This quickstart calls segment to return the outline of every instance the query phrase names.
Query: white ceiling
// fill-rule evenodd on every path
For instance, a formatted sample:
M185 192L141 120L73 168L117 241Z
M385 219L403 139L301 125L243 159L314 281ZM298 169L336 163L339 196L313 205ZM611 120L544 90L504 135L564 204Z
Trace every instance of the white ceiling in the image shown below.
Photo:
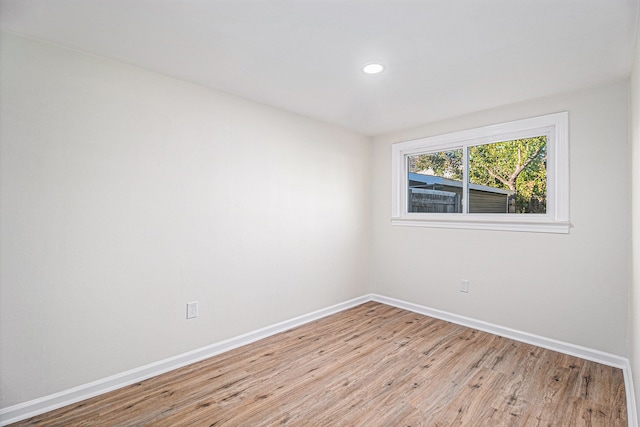
M210 87L371 135L397 130L461 114L567 91L630 75L637 19L638 0L175 0L0 0L0 29L88 52ZM385 73L373 76L361 72L362 65L377 61L386 65Z

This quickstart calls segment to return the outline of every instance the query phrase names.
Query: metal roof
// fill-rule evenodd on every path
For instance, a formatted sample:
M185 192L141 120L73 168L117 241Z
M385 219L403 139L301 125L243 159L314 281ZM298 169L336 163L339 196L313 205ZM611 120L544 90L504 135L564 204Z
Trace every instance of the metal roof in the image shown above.
M457 187L462 188L462 181L448 179L443 177L409 172L409 180L414 181L422 182L429 185L438 184L446 186ZM468 188L478 191L490 192L499 194L510 195L515 193L512 191L478 184L470 183Z

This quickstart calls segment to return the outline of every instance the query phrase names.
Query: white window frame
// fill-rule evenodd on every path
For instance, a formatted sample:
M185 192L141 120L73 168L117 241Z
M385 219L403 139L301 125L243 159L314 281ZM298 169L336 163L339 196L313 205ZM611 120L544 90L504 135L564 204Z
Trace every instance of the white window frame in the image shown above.
M393 144L392 149L392 225L428 227L555 233L569 233L571 226L569 219L569 160L568 111L530 118ZM430 152L463 149L465 165L467 161L467 148L471 146L531 137L547 135L547 197L546 214L501 214L467 213L467 202L466 191L463 197L463 213L424 213L408 212L407 194L408 190L408 156ZM465 169L464 185L465 191L467 178Z

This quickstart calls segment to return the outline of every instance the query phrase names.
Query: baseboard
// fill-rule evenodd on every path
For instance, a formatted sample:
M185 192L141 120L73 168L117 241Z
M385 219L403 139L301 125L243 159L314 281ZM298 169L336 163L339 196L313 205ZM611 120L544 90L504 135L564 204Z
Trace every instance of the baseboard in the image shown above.
M638 427L638 415L636 402L632 372L631 366L629 361L627 358L625 367L623 369L624 378L627 401L628 417L628 426L633 427Z
M0 426L4 426L102 394L127 386L205 359L293 328L351 308L371 300L371 295L366 295L319 310L220 342L172 357L118 374L70 389L5 408L0 410Z
M624 377L628 414L628 427L638 427L638 421L635 396L633 385L632 374L629 360L623 357L592 349L540 336L520 331L439 310L376 294L370 294L371 300L424 315L436 318L489 333L573 356L622 369Z
M631 369L628 359L615 355L539 336L412 303L376 294L369 294L242 335L112 376L57 393L46 396L0 410L0 427L46 412L124 387L242 346L290 329L348 309L369 301L374 301L490 333L618 368L623 370L626 391L629 427L638 427L638 421Z

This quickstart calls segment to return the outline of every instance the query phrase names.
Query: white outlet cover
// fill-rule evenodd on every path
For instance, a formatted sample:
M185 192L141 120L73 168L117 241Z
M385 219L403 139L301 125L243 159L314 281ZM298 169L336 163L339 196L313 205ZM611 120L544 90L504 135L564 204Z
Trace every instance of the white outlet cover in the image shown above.
M460 292L467 293L469 293L469 280L463 279L461 279L460 282Z
M196 301L192 302L188 302L187 305L187 319L197 318L198 314L198 303L199 302Z

